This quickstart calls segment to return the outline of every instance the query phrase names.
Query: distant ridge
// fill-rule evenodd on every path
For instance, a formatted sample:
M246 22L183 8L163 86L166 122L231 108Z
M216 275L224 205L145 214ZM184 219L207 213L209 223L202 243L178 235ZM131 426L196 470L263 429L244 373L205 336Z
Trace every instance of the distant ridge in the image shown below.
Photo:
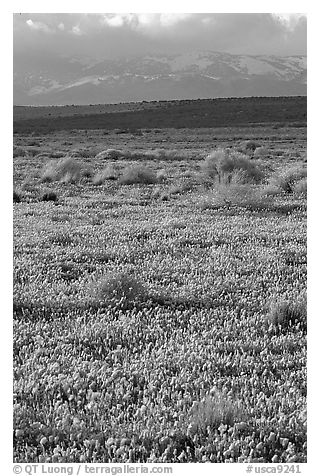
M30 107L14 107L14 122L13 127L14 133L44 133L62 130L82 129L87 130L92 129L119 130L119 132L132 132L138 129L161 128L204 128L233 126L280 125L294 125L300 127L305 127L307 122L307 98L303 96L295 97L263 97L241 98L222 98L207 100L187 100L177 101L147 102L112 105L49 107L36 108Z
M56 56L51 60L36 67L14 59L14 75L13 94L14 104L30 105L99 104L138 101L197 99L220 97L283 96L292 96L307 95L307 56L291 56L285 57L261 55L237 55L207 51L176 55L149 55L126 59L85 62L80 58Z

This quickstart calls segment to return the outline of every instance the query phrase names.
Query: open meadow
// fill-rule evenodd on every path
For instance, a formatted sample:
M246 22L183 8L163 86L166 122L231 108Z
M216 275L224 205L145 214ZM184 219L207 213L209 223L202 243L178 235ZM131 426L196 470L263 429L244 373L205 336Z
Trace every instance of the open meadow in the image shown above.
M14 202L14 344L14 462L268 462L291 463L306 462L306 279L307 275L306 252L306 128L298 124L237 127L117 130L56 130L50 133L17 131L13 138Z

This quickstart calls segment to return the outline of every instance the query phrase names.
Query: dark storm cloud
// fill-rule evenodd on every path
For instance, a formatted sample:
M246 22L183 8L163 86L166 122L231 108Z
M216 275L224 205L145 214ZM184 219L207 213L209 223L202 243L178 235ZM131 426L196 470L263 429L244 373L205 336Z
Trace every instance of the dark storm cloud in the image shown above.
M46 14L14 14L14 54L16 59L32 57L34 62L42 57L59 54L100 58L103 57L110 58L151 53L176 53L194 50L209 50L245 54L268 54L283 55L306 54L306 17L299 14L280 15L251 13L207 14L203 13L195 14L115 14Z

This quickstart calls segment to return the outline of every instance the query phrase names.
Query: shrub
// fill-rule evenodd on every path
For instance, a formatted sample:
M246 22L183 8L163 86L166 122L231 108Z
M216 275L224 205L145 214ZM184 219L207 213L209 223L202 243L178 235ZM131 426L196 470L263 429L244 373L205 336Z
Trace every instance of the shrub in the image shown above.
M217 149L209 154L205 159L202 168L203 172L213 179L218 178L218 182L231 182L236 176L239 180L240 175L238 171L241 171L241 178L242 182L259 182L263 178L263 174L257 167L255 163L244 155L238 152L229 150Z
M116 180L118 175L117 172L113 166L107 166L107 167L100 172L99 172L94 176L92 181L94 185L100 185L106 181L107 180Z
M48 192L44 192L41 197L41 201L52 201L56 202L58 199L57 194L55 192L49 191Z
M19 193L14 190L13 193L13 203L20 203L21 201L21 197Z
M198 185L196 181L191 179L182 179L175 183L174 183L169 187L168 192L169 195L176 195L186 193L196 188L197 184Z
M210 195L209 195L200 203L200 207L202 210L219 208L224 207L240 207L247 208L251 210L263 210L268 209L271 205L270 199L262 195L259 189L256 188L247 184L219 184Z
M158 182L161 183L165 182L167 179L167 175L165 170L161 170L157 172L156 177Z
M53 160L47 163L44 168L42 172L41 178L43 182L57 181L58 180L64 182L75 182L80 180L82 173L82 165L73 158L69 157L65 157L57 161Z
M208 427L211 429L218 429L221 424L224 424L232 427L236 421L240 421L244 417L243 411L239 403L229 400L226 396L219 392L214 392L213 394L209 395L202 401L196 404L191 411L192 415L191 425L196 429L196 431L206 432Z
M269 197L276 196L282 193L282 191L274 184L270 183L263 187L260 192L262 197Z
M187 160L191 158L192 154L189 152L181 150L173 149L165 149L157 148L150 151L145 151L144 155L146 159L147 158L159 160Z
M224 150L222 149L218 149L216 150L211 152L205 159L202 165L202 168L203 172L211 178L214 179L218 176L220 172L219 165L225 158L226 154Z
M57 162L52 160L51 160L43 167L41 175L41 181L44 182L52 182L53 180L57 180L57 172L56 170L57 166Z
M111 273L106 274L100 282L96 291L96 297L101 301L108 301L112 300L119 301L121 300L123 303L127 303L136 301L140 301L146 297L147 295L146 291L142 283L133 276L125 272Z
M258 158L267 156L268 154L269 153L267 148L263 147L257 147L254 151L254 158Z
M95 156L96 159L102 159L102 160L106 159L115 160L120 158L123 157L123 151L116 149L109 149L102 151Z
M262 146L258 143L252 140L247 140L249 141L245 141L242 145L241 143L241 149L244 151L249 152L253 152L258 148Z
M302 195L307 195L307 178L304 178L300 180L293 184L293 192Z
M153 170L149 168L139 165L133 165L125 168L123 174L120 178L120 183L125 184L153 184L157 182L157 177Z
M301 167L296 167L282 170L276 174L273 175L270 179L269 184L276 187L282 191L288 193L294 193L294 188L296 183L307 177L307 168L299 166Z
M261 171L257 167L254 162L250 160L242 154L237 152L230 152L220 164L220 174L226 174L230 176L230 181L232 181L232 174L239 174L240 170L243 178L243 180L246 175L248 182L258 182L262 180L263 175Z
M227 173L226 172L222 173L219 177L219 180L220 184L226 184L224 185L231 184L233 185L238 184L246 184L248 181L248 177L247 173L243 170L239 169L236 169L232 171Z
M162 195L163 190L162 190L160 186L157 186L153 189L151 197L156 199L161 197Z
M281 329L287 329L293 326L298 326L300 329L305 330L307 329L307 300L305 295L296 302L289 301L285 299L279 301L271 304L270 307L268 317L269 322L270 322L277 327L281 327Z

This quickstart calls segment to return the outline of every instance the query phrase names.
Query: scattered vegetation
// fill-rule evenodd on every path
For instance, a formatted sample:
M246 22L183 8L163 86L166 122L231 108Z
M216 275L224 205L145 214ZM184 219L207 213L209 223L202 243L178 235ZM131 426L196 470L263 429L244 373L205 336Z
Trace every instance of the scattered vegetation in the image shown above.
M142 104L143 103L116 105L107 105L104 114L97 113L96 106L90 107L84 115L81 111L87 106L78 107L71 115L63 108L57 108L56 112L50 117L43 113L25 108L21 113L19 108L14 108L14 119L13 130L15 134L38 131L38 133L60 130L70 131L88 129L100 129L104 131L124 131L142 129L194 128L233 127L249 123L252 127L263 124L296 123L306 126L307 102L304 96L299 97L270 97L234 98L230 99L222 98L178 101L165 101Z
M187 158L192 158L192 154L188 153L189 152L173 149L167 149L155 148L153 149L142 150L114 149L108 149L97 154L95 159L104 160L115 160L119 159L137 161L143 161L155 160L153 161L164 160L169 161L180 160L178 161L189 159Z
M115 167L118 172L138 165L151 171L155 182L128 187L106 180L102 189L93 185L92 179L66 185L58 179L49 189L59 196L58 206L47 206L38 199L45 190L39 179L44 160L37 156L13 159L15 190L23 190L23 203L14 207L13 358L14 390L13 413L13 460L17 463L153 463L157 464L201 462L222 463L306 463L306 308L303 297L306 289L306 196L296 191L307 177L296 180L291 194L276 187L276 194L265 195L268 177L279 174L281 168L301 167L305 145L305 131L280 127L276 130L264 127L184 130L150 129L150 133L140 136L103 130L88 135L80 131L36 137L44 151L88 148L98 151L108 147L127 152L116 159L71 159L93 169L92 178L106 167ZM245 169L235 168L210 178L200 165L214 144L223 147L251 139L267 146L270 153L260 161L246 159L266 176L261 183L247 178ZM283 146L284 133L289 139L287 152L279 157L272 154ZM23 149L32 136L14 136L15 143ZM210 206L202 214L199 208L205 199ZM162 183L160 170L165 170L166 180ZM300 151L292 160L290 149ZM156 149L164 143L166 149Z

